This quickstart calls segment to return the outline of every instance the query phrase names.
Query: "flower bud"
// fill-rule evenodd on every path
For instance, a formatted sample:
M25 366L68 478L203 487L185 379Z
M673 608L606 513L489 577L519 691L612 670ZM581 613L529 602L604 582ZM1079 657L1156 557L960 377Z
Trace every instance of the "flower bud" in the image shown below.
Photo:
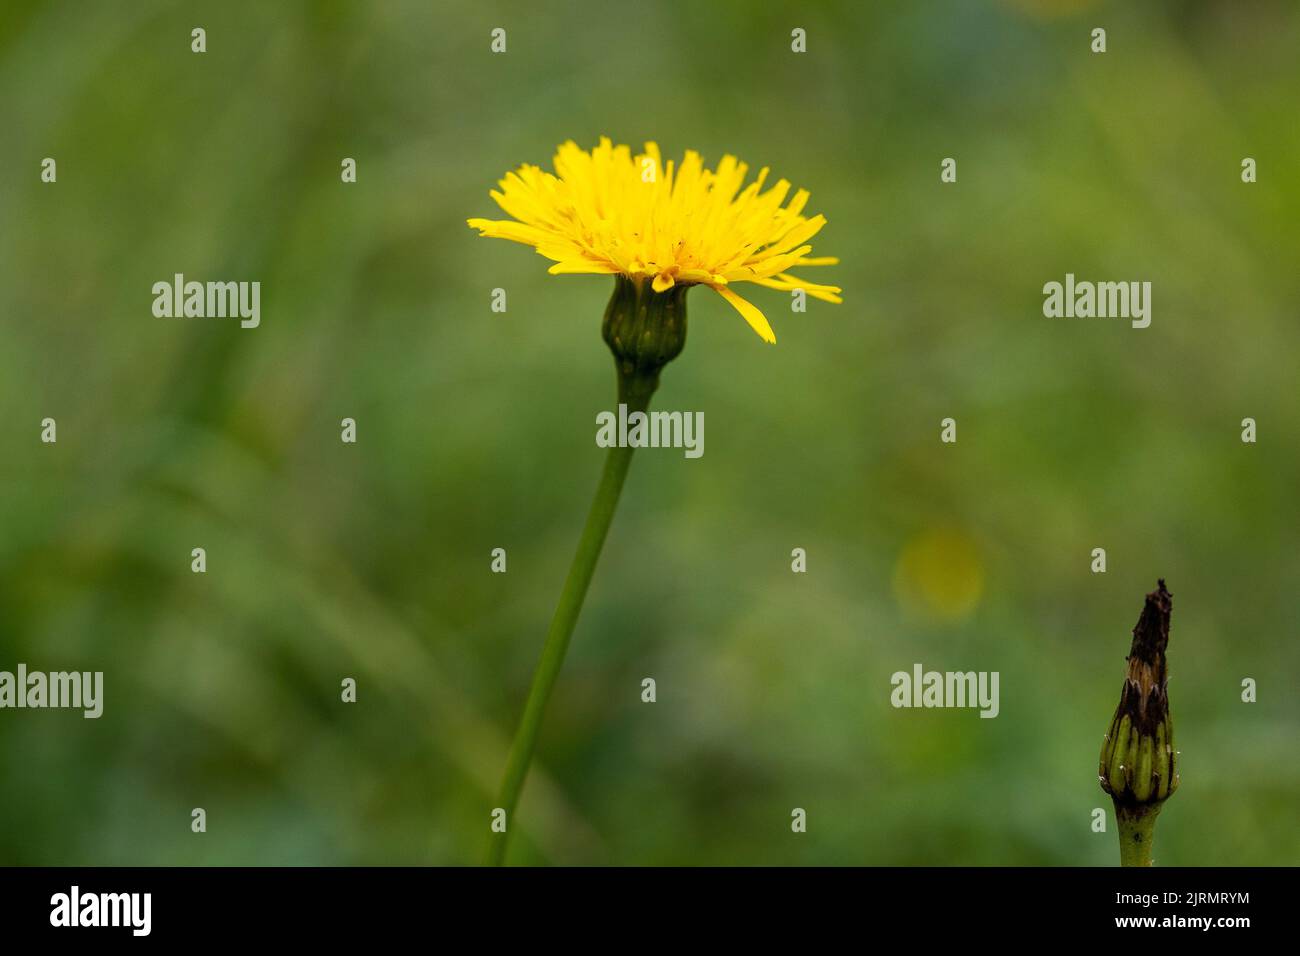
M1166 652L1172 603L1162 578L1157 590L1147 595L1145 605L1133 635L1126 676L1119 703L1103 743L1099 766L1099 778L1102 789L1112 796L1118 809L1161 803L1175 791L1179 782L1178 765L1168 701Z
M602 328L602 336L614 355L619 378L620 400L627 401L630 407L643 406L657 386L660 369L683 351L686 335L686 293L690 287L680 283L662 292L655 292L649 279L615 276L615 288L605 312Z

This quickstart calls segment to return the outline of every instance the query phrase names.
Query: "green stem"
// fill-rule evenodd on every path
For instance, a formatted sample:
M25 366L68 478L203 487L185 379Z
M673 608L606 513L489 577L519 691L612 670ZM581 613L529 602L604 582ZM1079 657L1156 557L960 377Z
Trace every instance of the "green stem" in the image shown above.
M1121 867L1149 867L1153 865L1152 854L1155 821L1163 803L1132 807L1122 807L1116 804L1116 817L1119 834Z
M567 649L600 553L612 520L635 447L614 445L608 451L600 481L543 646L541 657L535 671L522 716L511 747L497 806L505 810L506 831L492 834L487 863L494 866L503 865L515 813L536 746L545 708L561 669ZM619 374L619 401L628 405L628 413L646 410L658 379L657 371L654 375Z

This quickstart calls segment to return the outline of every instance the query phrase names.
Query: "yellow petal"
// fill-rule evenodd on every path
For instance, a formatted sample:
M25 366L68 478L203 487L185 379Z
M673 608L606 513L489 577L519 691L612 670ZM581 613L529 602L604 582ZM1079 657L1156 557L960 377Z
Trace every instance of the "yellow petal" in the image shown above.
M553 275L568 274L617 274L619 270L605 263L594 262L587 260L568 260L555 263L548 269L548 273Z
M839 294L842 291L840 287L806 282L788 274L783 273L777 276L752 280L755 284L787 292L797 289L801 289L808 295L821 300L837 304L843 301Z
M491 221L483 219L470 219L466 221L470 227L480 230L480 236L504 239L535 246L550 239L550 234L531 226L513 221Z
M801 245L808 239L815 235L826 223L825 217L820 214L797 224L788 231L780 240L764 249L759 253L759 257L769 257L782 254Z
M773 344L776 340L774 333L766 319L760 310L726 286L712 286L714 290L735 308L764 341Z
M655 276L652 282L652 289L656 292L663 292L673 287L675 280L671 275L661 273Z

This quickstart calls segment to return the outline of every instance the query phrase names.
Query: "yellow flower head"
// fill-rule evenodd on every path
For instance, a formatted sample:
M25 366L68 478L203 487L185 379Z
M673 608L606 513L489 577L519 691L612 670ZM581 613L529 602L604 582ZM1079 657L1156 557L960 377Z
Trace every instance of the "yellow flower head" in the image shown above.
M784 179L762 192L768 169L742 190L749 166L726 154L715 170L706 169L700 154L688 150L679 165L662 163L658 146L649 142L639 156L605 138L590 152L569 141L557 148L553 175L527 163L507 175L490 195L513 220L468 219L468 224L484 235L528 244L555 263L548 272L609 274L650 279L656 293L677 285L708 285L729 302L767 343L776 337L761 311L733 290L732 283L748 282L788 292L797 289L828 302L840 303L840 287L804 282L788 273L793 267L836 264L837 258L811 258L809 241L827 221L822 215L807 218L801 214L810 194L801 189L783 206L792 185Z

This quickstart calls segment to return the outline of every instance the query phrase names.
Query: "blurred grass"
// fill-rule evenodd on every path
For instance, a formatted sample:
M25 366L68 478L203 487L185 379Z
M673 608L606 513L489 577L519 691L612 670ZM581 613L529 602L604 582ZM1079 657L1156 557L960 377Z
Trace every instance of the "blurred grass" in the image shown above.
M0 665L105 670L105 716L0 712L0 862L26 864L477 862L506 746L599 468L593 415L612 401L612 369L596 329L609 285L598 278L553 278L527 249L477 240L463 219L496 213L486 192L506 169L599 136L739 157L809 189L846 303L788 315L779 293L756 292L780 339L767 349L708 291L692 292L690 346L665 374L659 406L706 411L706 456L646 453L637 460L549 716L520 817L516 860L563 863L1112 864L1115 836L1090 833L1096 759L1142 594L1163 574L1175 596L1171 689L1184 783L1161 818L1161 864L1295 864L1297 772L1297 332L1300 127L1293 121L1300 11L1286 2L803 4L552 5L444 3L8 2L0 15ZM263 282L262 327L153 318L149 286L174 274ZM1040 287L1065 274L1154 282L1153 325L1043 319ZM888 676L916 660L933 669L1001 671L1001 715L890 709ZM958 614L939 611L954 568L983 584ZM902 561L936 539L963 542L961 561ZM941 157L958 158L958 185L939 187ZM1108 27L1108 54L1086 52L1092 26ZM358 704L337 703L342 676L358 678ZM508 548L509 574L488 573L489 550ZM938 444L939 419L958 419L958 444ZM358 158L358 184L338 183L341 157ZM358 419L358 445L337 441L342 416ZM1260 681L1259 703L1239 703L1241 677ZM508 54L487 53L494 26L508 28ZM1245 415L1259 420L1259 445L1238 442ZM58 445L36 440L43 417L58 419ZM38 182L42 157L58 159L58 185ZM639 703L641 677L657 678L658 704ZM788 571L793 546L808 549L808 575ZM789 53L791 27L808 30L809 53ZM789 833L793 806L808 809L808 834ZM188 831L194 806L208 809L208 835ZM1245 155L1259 159L1259 183L1238 180ZM509 290L505 316L488 311L492 287ZM208 54L188 51L193 26L207 28ZM189 573L194 546L208 549L208 574ZM1107 575L1087 571L1096 546L1110 555Z

